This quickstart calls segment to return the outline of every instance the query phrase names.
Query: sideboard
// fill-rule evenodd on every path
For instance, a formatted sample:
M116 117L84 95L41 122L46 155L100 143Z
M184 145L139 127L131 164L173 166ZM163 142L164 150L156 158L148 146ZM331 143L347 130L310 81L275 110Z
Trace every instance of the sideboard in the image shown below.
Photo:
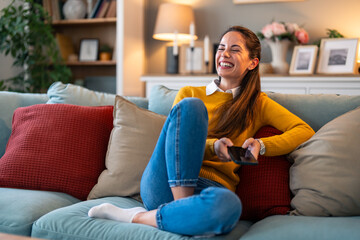
M281 93L302 94L333 94L356 95L360 95L360 75L345 75L341 76L327 75L306 75L302 76L286 75L265 75L261 77L261 85L262 91L269 91ZM149 96L150 90L154 85L163 85L171 89L179 89L185 86L205 86L218 76L213 74L202 75L198 75L158 74L154 75L143 75L140 80L146 83L146 96Z

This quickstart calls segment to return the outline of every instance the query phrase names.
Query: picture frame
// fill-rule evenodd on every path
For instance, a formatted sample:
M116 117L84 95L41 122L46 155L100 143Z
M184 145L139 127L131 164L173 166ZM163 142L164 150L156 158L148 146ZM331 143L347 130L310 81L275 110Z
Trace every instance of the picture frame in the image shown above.
M193 54L189 45L190 44L184 44L180 46L179 55L179 73L182 74L195 74L206 73L206 69L204 59L204 53L203 42L197 41L195 44Z
M359 38L328 38L321 40L319 59L317 70L317 73L322 74L355 74L358 72L357 65L357 59L359 44Z
M262 3L266 3L283 2L296 2L305 1L303 0L233 0L233 3L236 4L247 4Z
M316 61L318 51L318 47L315 45L309 45L303 46L299 45L294 47L289 73L293 75L300 74L313 74L314 72Z
M92 39L83 39L80 41L79 60L80 61L97 61L98 57L99 49L99 39L94 38Z

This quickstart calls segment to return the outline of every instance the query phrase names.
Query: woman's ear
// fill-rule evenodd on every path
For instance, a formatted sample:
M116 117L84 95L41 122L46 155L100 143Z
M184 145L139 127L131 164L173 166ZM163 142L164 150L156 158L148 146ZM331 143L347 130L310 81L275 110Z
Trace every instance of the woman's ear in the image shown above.
M252 58L250 65L249 64L248 69L249 71L255 69L253 68L257 68L256 67L259 63L259 59L258 58L254 58L253 60Z

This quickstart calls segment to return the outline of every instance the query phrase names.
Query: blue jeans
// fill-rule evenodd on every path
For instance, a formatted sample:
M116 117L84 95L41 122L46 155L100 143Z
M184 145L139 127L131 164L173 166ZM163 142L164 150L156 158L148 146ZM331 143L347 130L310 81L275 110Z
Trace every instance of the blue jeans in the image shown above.
M185 98L173 107L165 123L152 156L143 174L141 182L141 196L145 206L149 210L157 209L157 224L159 229L179 234L188 235L221 234L229 232L234 228L240 216L242 208L240 200L235 194L218 183L202 178L198 185L199 174L203 159L207 134L208 122L208 117L206 108L201 100L196 98ZM195 187L195 195L175 201L170 188L176 186Z

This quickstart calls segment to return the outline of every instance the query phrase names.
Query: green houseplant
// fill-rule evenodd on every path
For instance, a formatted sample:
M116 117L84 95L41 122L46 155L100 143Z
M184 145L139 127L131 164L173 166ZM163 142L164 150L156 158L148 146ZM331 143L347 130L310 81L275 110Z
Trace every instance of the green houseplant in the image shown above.
M9 79L5 79L0 80L0 90L4 90L24 92L45 92L51 84L56 81L69 82L71 78L71 70L66 66L61 58L53 33L51 25L51 18L47 12L43 9L42 5L32 0L13 0L8 6L0 11L0 53L5 53L5 55L11 55L14 59L13 66L20 66L23 70L18 75Z

